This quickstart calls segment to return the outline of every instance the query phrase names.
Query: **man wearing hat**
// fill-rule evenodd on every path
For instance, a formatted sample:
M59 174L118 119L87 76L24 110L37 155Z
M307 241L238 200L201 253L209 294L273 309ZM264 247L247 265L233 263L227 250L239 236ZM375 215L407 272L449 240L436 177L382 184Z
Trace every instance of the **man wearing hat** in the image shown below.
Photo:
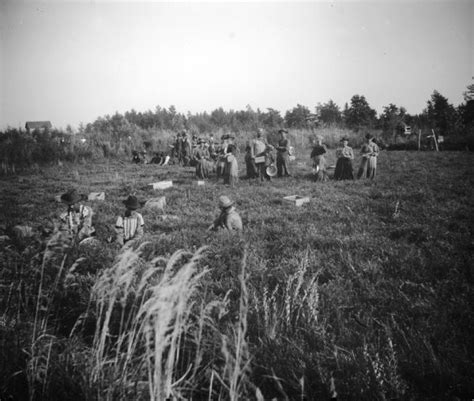
M251 148L250 159L254 166L254 168L257 173L258 178L262 181L264 180L266 174L265 171L266 166L265 165L265 152L267 146L263 137L263 129L259 128L257 131L257 137L252 141Z
M64 193L60 198L62 203L67 204L68 210L60 215L60 219L62 223L61 229L67 231L76 238L78 242L79 242L95 234L95 230L92 225L92 218L93 212L90 207L78 203L82 198L74 188Z
M191 161L192 155L192 146L190 141L186 133L182 136L181 145L181 160L183 164L183 166L188 166L189 162Z
M177 159L179 165L180 164L182 163L182 156L181 147L182 149L181 135L179 132L176 136L172 150L173 150L173 157Z
M242 231L243 228L242 221L239 215L236 211L232 201L226 196L224 195L219 197L218 204L221 212L217 219L209 226L208 231L215 231L221 228L224 228L230 231Z
M325 155L327 152L327 147L323 144L321 135L316 138L317 141L315 145L314 145L310 156L313 161L313 169L315 176L316 181L327 181L328 179L326 168L326 164Z
M290 146L286 135L289 132L285 129L279 129L280 139L277 148L277 165L278 177L286 176L290 176L289 169L289 150Z
M359 179L363 178L374 179L376 175L377 159L379 151L379 147L377 145L374 141L374 137L368 132L365 137L367 142L363 144L361 150L361 155L362 157L360 166L358 171L357 178Z
M117 243L122 246L131 240L135 240L141 238L143 235L144 220L141 214L135 211L139 208L139 203L136 197L131 195L123 202L126 208L124 214L118 217L116 223L115 228L117 236L116 239Z

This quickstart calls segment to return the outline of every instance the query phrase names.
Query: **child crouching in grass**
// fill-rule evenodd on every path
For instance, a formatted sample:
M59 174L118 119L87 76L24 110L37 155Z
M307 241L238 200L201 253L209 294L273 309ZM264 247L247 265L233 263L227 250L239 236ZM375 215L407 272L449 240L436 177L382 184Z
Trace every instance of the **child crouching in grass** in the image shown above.
M123 201L126 208L125 212L117 218L115 229L117 234L116 241L121 246L125 245L127 242L141 238L143 234L144 221L142 215L135 210L139 207L138 199L134 196L130 195L127 199Z
M60 215L61 230L68 233L71 237L75 239L78 243L94 235L95 235L95 230L92 224L92 219L93 213L92 209L88 206L83 205L79 203L83 198L75 189L72 189L61 195L61 202L67 205L67 211Z
M218 203L221 213L208 228L208 231L216 231L222 228L232 232L232 231L239 232L243 229L241 217L239 215L236 211L234 206L234 202L230 200L227 196L220 196Z

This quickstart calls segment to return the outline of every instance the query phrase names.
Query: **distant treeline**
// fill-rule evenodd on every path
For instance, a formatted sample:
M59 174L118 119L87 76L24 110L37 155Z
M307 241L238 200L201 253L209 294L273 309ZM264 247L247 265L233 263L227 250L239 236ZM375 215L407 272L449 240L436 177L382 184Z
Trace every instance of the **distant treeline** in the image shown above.
M378 116L376 110L372 109L364 96L354 95L342 110L332 99L323 104L319 103L313 110L300 104L286 112L284 116L277 110L269 108L264 111L259 109L254 110L249 106L244 110L226 110L219 108L209 113L181 114L172 105L168 109L157 106L154 111L138 112L134 110L128 111L123 114L117 113L98 118L92 123L80 127L79 131L86 133L100 132L118 135L127 134L137 128L145 130L152 129L175 131L188 129L191 134L199 135L224 131L229 132L253 131L259 126L270 130L282 127L293 129L309 129L334 127L340 129L346 129L358 132L362 130L380 130L387 135L394 135L408 126L415 130L435 130L438 135L446 136L474 131L474 85L470 85L465 95L465 103L455 107L439 92L434 91L424 111L417 115L410 115L405 108L390 104L384 108L382 114Z
M76 162L96 158L129 157L134 149L145 149L151 152L165 150L171 144L176 133L186 129L191 136L214 136L217 141L222 134L233 133L243 148L246 141L253 137L257 128L266 128L270 142L274 140L277 130L284 127L290 129L290 138L299 149L308 147L316 135L321 135L328 147L335 147L342 136L348 137L352 146L359 147L366 132L372 132L382 146L394 149L418 149L418 134L422 134L422 148L430 148L430 141L426 138L434 132L445 138L443 149L474 149L474 84L469 86L464 94L465 102L455 108L446 98L435 90L427 102L427 108L419 115L409 115L405 108L390 103L378 117L364 96L354 95L342 109L330 99L327 103L317 105L312 112L308 107L299 104L283 115L277 110L269 108L264 111L254 110L249 106L244 110L236 111L219 108L209 113L184 114L177 111L175 107L164 108L157 106L154 111L138 112L134 110L101 117L86 125L81 124L76 134L70 127L65 131L56 129L27 131L15 129L8 129L0 134L0 160L2 173L10 172L36 164L55 163L62 161Z

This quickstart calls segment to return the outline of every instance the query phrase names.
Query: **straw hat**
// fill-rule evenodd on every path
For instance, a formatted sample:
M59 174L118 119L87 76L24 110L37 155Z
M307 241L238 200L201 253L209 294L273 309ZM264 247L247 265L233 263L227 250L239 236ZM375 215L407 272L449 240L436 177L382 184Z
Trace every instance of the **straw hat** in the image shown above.
M82 197L77 193L76 189L72 189L61 195L61 202L62 202L68 205L73 205L82 199Z
M276 166L272 165L271 165L266 168L266 172L268 176L273 177L277 174L277 170Z
M287 135L288 131L287 130L282 128L283 129L279 129L278 132L279 133L286 133Z
M230 200L230 198L224 195L222 196L220 196L219 199L218 203L220 208L227 208L233 205L233 201Z
M138 201L136 197L132 195L130 195L127 199L123 201L124 204L127 208L131 210L135 210L138 209L139 205Z

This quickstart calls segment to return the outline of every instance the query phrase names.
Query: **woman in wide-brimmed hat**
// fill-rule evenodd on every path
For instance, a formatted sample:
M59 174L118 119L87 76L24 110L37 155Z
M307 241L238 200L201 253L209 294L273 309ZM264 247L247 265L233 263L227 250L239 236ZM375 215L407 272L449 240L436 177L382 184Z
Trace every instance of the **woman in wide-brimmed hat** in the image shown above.
M117 236L116 239L117 243L122 246L129 241L138 239L143 236L144 228L144 220L141 214L136 211L139 207L138 199L135 196L131 195L122 203L125 205L126 209L123 215L118 216L115 227Z
M233 144L229 144L227 148L225 156L224 175L224 183L233 187L238 183L239 176L238 175L238 164L236 154L236 146Z
M352 161L354 158L353 149L348 146L348 139L344 137L341 140L342 146L336 150L336 156L338 157L335 170L334 179L341 180L354 179Z
M221 212L217 219L209 226L208 230L215 231L221 228L224 228L230 231L241 231L243 228L242 221L239 215L235 210L234 203L228 196L223 195L219 197L218 204Z
M374 179L376 175L377 162L377 158L379 153L379 149L378 145L374 141L374 137L368 132L365 137L366 139L366 143L364 143L361 149L361 154L362 158L357 177L358 179L365 178Z
M67 205L67 211L60 215L60 219L62 223L61 229L69 232L79 242L95 234L95 230L92 225L92 219L93 213L92 209L88 206L83 205L79 203L83 197L78 193L76 189L72 189L61 195L61 202Z

